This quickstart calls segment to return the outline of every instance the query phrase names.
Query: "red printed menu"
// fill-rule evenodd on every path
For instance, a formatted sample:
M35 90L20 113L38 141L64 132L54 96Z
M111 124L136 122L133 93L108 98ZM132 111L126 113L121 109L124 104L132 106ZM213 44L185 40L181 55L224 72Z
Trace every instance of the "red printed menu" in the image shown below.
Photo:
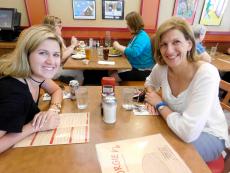
M89 142L89 125L90 115L87 111L86 113L66 113L60 114L60 123L59 125L56 129L48 131L40 132L35 133L27 137L21 141L17 143L14 147L26 147L35 146L52 145L65 144L80 143L84 143Z

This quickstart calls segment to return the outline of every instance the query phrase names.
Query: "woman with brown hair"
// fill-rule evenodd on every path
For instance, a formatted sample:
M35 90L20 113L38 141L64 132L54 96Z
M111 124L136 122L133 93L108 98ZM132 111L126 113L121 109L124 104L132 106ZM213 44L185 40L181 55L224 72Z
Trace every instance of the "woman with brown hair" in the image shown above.
M177 17L172 17L160 26L156 33L154 48L155 56L157 62L148 78L146 79L145 86L147 89L145 100L150 111L156 109L165 120L170 129L184 142L193 144L196 149L205 161L208 162L217 159L225 148L230 146L228 135L228 129L225 117L218 98L220 77L217 68L209 63L202 61L198 61L195 55L195 41L193 32L191 27L184 19ZM160 96L155 90L161 88L162 93Z
M152 46L150 38L146 32L144 30L144 23L139 13L133 11L133 12L128 13L125 19L127 23L128 28L131 33L133 37L127 46L127 47L120 44L116 41L113 43L113 47L118 50L122 52L127 58L128 59L132 66L132 71L118 72L118 76L116 75L115 77L118 82L122 80L125 81L133 80L136 81L144 81L148 75L149 75L151 70L154 65L154 60L152 52Z

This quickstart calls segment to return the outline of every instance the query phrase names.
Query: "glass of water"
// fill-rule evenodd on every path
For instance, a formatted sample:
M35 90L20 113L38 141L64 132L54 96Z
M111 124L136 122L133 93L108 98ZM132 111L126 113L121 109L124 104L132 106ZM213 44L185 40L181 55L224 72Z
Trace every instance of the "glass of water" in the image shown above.
M133 88L123 88L122 93L122 98L123 102L122 103L122 107L127 110L132 110L133 108L133 98L135 91L135 89Z
M76 91L75 89L75 93L77 106L78 109L86 109L88 106L88 91L87 87L79 87Z

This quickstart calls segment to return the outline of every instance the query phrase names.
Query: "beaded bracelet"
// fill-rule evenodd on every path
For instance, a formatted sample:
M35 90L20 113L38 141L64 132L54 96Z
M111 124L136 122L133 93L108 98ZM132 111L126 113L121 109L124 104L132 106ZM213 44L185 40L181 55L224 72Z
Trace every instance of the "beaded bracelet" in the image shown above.
M56 108L60 110L61 108L61 103L51 103L50 106L55 106Z
M59 113L61 111L58 109L49 108L48 110L53 111Z

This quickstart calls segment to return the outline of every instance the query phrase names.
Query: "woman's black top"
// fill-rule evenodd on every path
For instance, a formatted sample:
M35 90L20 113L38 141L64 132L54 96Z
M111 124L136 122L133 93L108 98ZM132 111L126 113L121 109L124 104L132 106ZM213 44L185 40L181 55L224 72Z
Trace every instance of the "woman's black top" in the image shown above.
M31 121L34 117L36 113L40 112L37 103L35 103L29 89L28 85L14 78L8 76L0 79L0 130L6 131L9 132L21 132L24 125Z

